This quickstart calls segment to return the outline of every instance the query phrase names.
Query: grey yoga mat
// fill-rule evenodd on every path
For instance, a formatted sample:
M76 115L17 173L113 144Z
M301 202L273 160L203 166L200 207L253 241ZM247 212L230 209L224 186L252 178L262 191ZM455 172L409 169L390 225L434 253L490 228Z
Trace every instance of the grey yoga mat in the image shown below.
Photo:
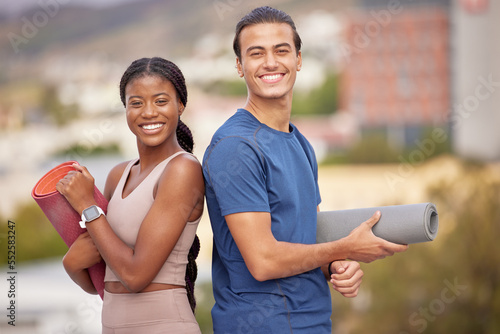
M337 240L346 236L355 228L368 219L378 210L382 213L379 222L372 229L373 233L377 236L389 241L400 244L408 244L432 241L436 237L438 230L438 216L436 206L432 203L420 203L414 204L389 206L331 211L318 212L317 225L317 242L319 243Z

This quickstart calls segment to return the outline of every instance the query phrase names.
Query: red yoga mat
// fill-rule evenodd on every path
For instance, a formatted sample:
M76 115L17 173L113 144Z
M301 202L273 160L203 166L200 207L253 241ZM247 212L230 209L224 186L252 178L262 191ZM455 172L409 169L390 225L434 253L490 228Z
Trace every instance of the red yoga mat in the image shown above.
M66 244L70 247L78 236L87 230L80 227L79 223L81 219L80 215L76 212L65 198L56 189L56 185L69 171L76 170L71 166L77 161L68 161L53 168L38 181L32 191L32 196ZM103 298L104 288L105 262L101 262L87 269L93 283L101 298ZM106 211L108 202L96 186L93 193L98 206L102 208L105 213Z

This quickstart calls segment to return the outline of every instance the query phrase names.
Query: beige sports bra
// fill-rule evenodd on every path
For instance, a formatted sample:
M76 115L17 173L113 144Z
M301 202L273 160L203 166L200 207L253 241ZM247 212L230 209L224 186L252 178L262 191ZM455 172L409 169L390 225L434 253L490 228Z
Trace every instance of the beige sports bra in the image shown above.
M134 248L140 227L146 215L154 202L153 191L166 165L175 157L181 154L191 154L184 151L180 151L175 153L157 165L143 181L126 197L122 198L123 190L131 169L133 165L137 163L139 159L131 160L124 171L108 204L107 211L107 220L113 230L122 241L126 243L129 247ZM197 227L201 217L195 221L187 223L178 241L152 283L159 283L180 285L185 286L185 276L186 266L188 262L187 256L196 234ZM106 265L105 282L120 281L110 268Z

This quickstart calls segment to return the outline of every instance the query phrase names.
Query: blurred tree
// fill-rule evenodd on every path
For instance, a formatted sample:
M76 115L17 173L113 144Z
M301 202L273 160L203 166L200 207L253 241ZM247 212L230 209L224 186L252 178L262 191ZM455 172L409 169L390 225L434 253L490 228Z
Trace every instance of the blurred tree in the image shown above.
M314 89L307 94L295 93L293 99L292 115L329 115L334 113L338 110L339 102L339 75L331 73L327 75L324 84Z
M57 93L57 88L54 86L47 86L44 91L42 95L41 102L41 109L45 112L52 122L59 126L65 125L77 117L79 113L76 105L72 105L68 106L64 105L60 100Z
M246 84L245 84L244 80L219 80L205 85L201 88L207 93L223 96L246 96L247 92Z
M87 147L81 143L76 143L68 147L54 153L54 157L62 156L66 157L95 156L101 156L105 155L108 156L117 155L121 154L121 149L119 143L115 142L111 142L105 144Z
M15 223L16 229L16 262L19 263L25 261L53 257L62 257L66 252L68 248L44 214L34 201L22 204L16 210L11 220ZM0 226L1 243L3 246L7 233L7 221L2 219ZM6 264L6 255L0 258L0 265Z
M196 319L198 323L203 334L208 334L213 333L213 327L211 314L211 310L215 302L213 295L212 286L211 282L197 282L195 289L195 295L197 302L197 306L195 312Z
M381 132L372 131L370 132L365 132L362 136L359 141L354 144L345 154L347 162L356 164L363 163L385 163L398 162L397 158L399 154L399 152L390 147L385 134Z
M428 189L429 197L437 206L440 220L440 231L435 241L428 243L411 245L408 251L383 260L363 265L365 276L361 293L356 299L346 301L334 297L334 303L347 318L338 318L334 311L333 319L337 321L337 328L348 328L345 333L401 334L414 333L483 333L487 334L500 333L500 237L500 180L492 175L491 170L486 166L461 163L459 175L447 181L443 181Z

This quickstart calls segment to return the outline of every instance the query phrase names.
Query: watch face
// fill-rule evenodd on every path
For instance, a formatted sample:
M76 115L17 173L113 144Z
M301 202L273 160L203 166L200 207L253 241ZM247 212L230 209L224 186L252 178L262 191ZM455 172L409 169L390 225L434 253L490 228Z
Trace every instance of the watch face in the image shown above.
M96 219L100 215L98 210L96 206L92 206L86 209L85 209L83 213L87 221L90 221Z

